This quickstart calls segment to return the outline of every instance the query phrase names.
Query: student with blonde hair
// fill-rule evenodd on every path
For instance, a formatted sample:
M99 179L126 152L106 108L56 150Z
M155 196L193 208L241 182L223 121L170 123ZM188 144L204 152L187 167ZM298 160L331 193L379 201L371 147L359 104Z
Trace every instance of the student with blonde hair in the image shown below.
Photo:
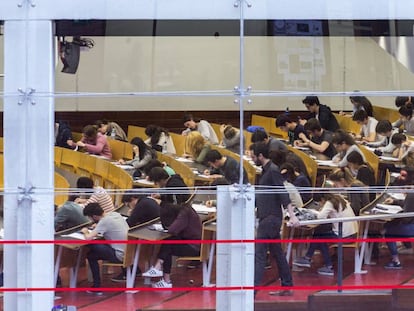
M192 158L195 162L199 163L203 163L205 160L206 155L211 149L211 147L200 133L196 131L192 131L186 136L185 143L184 156L187 157Z

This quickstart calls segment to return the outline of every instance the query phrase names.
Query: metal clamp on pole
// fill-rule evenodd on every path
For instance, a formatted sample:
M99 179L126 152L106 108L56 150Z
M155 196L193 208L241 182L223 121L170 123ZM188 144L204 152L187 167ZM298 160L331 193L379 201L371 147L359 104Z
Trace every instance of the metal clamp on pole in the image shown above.
M19 8L23 7L24 3L26 3L30 5L30 7L34 8L35 6L36 8L36 5L34 1L35 0L22 0L22 1L17 4L17 5Z
M21 105L26 102L30 102L33 105L35 105L35 101L32 99L32 95L34 94L36 90L33 88L29 88L24 91L24 90L20 88L18 89L20 100L19 98L18 104Z

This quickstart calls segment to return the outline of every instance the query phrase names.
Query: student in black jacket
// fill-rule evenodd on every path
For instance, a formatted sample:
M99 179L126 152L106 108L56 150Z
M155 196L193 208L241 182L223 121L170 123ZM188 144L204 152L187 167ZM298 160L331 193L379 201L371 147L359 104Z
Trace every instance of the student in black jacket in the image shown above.
M307 119L314 118L318 119L322 128L332 132L334 132L340 128L338 123L330 108L326 105L320 104L319 100L317 96L308 96L302 100L306 107L310 113Z

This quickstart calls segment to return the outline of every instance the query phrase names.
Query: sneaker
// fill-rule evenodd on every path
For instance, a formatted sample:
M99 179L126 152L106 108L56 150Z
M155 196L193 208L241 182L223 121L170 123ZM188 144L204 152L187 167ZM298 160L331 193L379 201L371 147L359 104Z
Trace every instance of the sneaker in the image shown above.
M328 276L334 276L334 271L332 267L324 266L322 267L317 270L318 274Z
M126 282L126 276L122 271L119 275L113 278L111 278L111 281L114 282Z
M172 288L172 284L171 282L169 283L167 282L163 279L160 280L160 281L153 283L152 282L152 287L155 288Z
M143 277L162 277L163 275L163 271L159 270L154 267L151 267L149 270L143 273L142 274Z
M293 291L291 290L282 290L278 291L273 291L269 292L269 295L274 296L293 296Z
M398 249L398 254L414 254L414 249L412 248L407 248L403 247Z
M306 267L310 268L311 266L311 259L310 259L306 257L302 257L298 258L293 261L293 265L295 265L301 267Z
M102 296L103 294L104 293L100 290L98 289L101 287L94 286L93 285L91 289L86 291L86 293L98 296Z
M392 261L390 262L385 265L384 266L385 269L393 269L397 270L402 269L402 266L400 262Z

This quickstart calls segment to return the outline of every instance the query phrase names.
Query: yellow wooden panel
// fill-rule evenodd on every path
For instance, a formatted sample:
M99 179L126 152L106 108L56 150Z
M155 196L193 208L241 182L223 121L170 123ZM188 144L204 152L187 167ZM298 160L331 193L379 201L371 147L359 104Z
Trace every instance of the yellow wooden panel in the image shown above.
M128 125L128 131L127 135L129 143L134 137L139 137L146 141L147 137L145 133L145 127L134 126L132 125Z

